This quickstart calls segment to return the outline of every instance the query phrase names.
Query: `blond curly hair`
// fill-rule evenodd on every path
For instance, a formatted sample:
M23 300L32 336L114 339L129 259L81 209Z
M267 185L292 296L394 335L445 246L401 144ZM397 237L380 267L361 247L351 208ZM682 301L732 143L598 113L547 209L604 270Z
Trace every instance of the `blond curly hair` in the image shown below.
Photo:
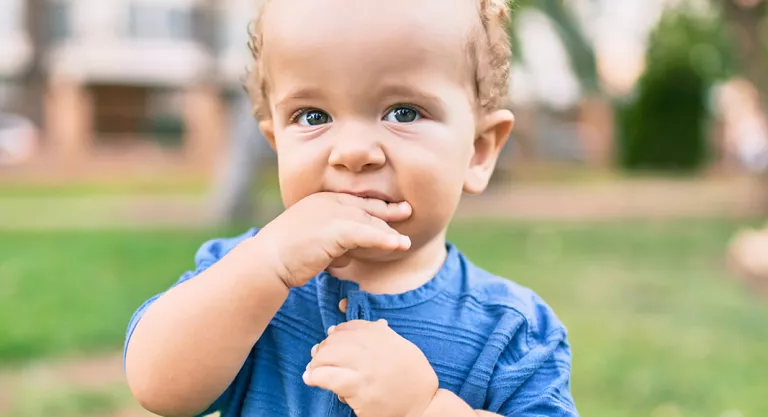
M507 101L509 74L511 59L511 48L508 29L510 22L510 0L471 0L476 2L480 24L470 36L467 51L474 77L474 88L478 105L482 111L489 112L505 106ZM244 79L244 86L253 103L254 115L259 119L270 118L269 107L267 103L268 87L264 73L263 53L262 18L264 9L271 0L260 0L260 12L248 28L249 37L248 46L251 52L253 62Z

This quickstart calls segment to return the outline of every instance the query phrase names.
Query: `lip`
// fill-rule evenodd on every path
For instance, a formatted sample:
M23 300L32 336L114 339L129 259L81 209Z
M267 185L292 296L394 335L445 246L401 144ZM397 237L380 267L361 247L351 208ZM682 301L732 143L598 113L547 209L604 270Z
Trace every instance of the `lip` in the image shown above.
M346 190L337 192L344 193L362 198L367 198L376 199L391 203L394 203L402 201L396 199L390 195L379 191L373 190L349 191Z

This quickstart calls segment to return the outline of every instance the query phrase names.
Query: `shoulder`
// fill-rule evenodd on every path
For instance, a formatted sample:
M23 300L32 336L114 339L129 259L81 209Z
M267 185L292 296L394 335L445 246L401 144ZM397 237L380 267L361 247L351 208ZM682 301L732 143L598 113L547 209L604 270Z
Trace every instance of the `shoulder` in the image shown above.
M523 337L521 348L531 348L537 345L548 344L554 341L564 341L567 337L567 330L554 311L539 295L530 288L517 284L511 279L493 274L475 265L462 254L461 259L463 267L462 284L455 296L465 301L461 303L467 308L496 322L495 332L506 338Z
M566 328L549 305L533 290L479 268L466 259L462 259L464 267L463 282L464 299L468 300L465 309L474 311L475 323L480 318L492 323L485 333L488 338L481 360L489 374L487 409L502 415L537 415L578 417L570 390L571 365L572 355Z

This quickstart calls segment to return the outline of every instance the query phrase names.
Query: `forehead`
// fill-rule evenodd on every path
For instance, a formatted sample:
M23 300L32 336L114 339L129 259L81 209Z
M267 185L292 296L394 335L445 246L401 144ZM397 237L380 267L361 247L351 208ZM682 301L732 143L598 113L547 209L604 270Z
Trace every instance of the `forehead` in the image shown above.
M478 16L473 2L468 0L390 0L385 2L366 0L278 0L270 2L263 17L264 56L268 72L273 76L286 71L293 72L297 69L325 78L335 75L343 77L348 81L379 77L386 74L420 70L427 67L440 70L449 75L465 78L467 63L467 42Z

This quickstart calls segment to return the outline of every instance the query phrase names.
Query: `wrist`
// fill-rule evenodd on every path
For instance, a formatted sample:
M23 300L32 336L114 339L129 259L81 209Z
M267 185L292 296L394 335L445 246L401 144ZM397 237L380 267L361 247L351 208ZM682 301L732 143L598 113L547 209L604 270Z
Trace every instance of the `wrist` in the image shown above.
M295 277L292 277L289 270L281 262L274 244L272 244L261 232L245 242L246 261L252 264L256 261L252 268L257 271L254 275L262 279L276 280L288 291L293 288L296 281Z
M442 404L445 400L444 397L446 394L444 389L438 389L433 396L431 400L426 409L422 415L422 417L428 417L437 416L441 415L441 411L443 407Z
M281 277L267 246L264 242L253 237L246 240L234 248L217 264L226 271L225 274L233 280L232 284L240 288L249 288L253 286L262 287L266 286L273 291L283 292L287 293L291 288Z
M462 399L452 392L444 389L438 389L427 408L421 417L434 417L457 416L476 416L475 411Z

